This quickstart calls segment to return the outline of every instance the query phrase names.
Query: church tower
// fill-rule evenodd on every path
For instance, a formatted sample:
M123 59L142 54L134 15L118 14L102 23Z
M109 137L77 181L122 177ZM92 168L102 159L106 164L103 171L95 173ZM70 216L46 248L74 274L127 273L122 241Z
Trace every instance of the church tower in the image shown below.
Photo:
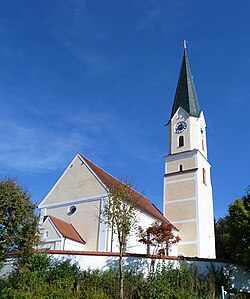
M187 55L186 43L184 40L184 51L180 73L170 119L168 123L168 154L165 158L164 193L164 215L168 219L180 230L179 233L181 240L178 245L178 255L182 255L192 257L196 256L202 258L215 258L214 218L211 180L210 175L210 165L207 158L206 124L203 112L201 111L196 92Z

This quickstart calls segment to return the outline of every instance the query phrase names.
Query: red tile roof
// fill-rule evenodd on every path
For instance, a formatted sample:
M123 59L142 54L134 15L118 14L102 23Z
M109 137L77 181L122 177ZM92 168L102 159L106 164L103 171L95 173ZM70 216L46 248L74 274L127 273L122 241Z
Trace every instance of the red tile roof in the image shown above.
M133 204L140 208L140 209L145 211L149 214L162 221L166 222L170 224L175 228L163 215L150 201L149 199L140 193L135 190L136 189L130 188L133 190L134 196ZM87 158L80 153L79 154L80 156L91 169L104 184L110 189L119 184L125 184L95 164Z
M51 220L60 233L66 238L85 244L86 243L81 237L74 227L73 226L73 225L68 223L53 216L48 215L48 216Z

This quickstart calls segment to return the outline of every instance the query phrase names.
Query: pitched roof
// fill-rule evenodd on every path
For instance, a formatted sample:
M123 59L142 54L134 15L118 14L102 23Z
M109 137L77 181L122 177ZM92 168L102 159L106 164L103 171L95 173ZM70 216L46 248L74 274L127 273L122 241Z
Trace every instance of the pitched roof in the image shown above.
M51 220L60 233L66 238L85 244L86 243L81 237L74 227L73 226L73 225L68 223L53 216L48 215L48 216Z
M149 199L140 193L135 190L135 189L131 188L134 194L134 197L133 204L149 214L162 221L166 222L170 224L174 227L163 215L150 201ZM80 156L90 168L97 176L106 186L109 190L110 189L120 184L125 184L95 164L87 158L80 153L79 154Z
M201 111L197 96L193 79L188 59L186 48L184 48L184 51L182 63L175 95L174 102L172 109L171 115L171 119L179 107L182 107L189 115L198 117Z

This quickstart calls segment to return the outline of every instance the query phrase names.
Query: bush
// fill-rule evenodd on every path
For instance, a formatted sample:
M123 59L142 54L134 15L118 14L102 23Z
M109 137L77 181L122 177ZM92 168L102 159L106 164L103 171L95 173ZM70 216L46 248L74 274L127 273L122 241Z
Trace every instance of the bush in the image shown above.
M197 267L193 265L191 267L185 263L181 263L179 268L173 267L172 263L167 265L168 266L163 265L154 275L149 277L146 282L141 293L142 298L156 299L167 298L195 299L202 298L206 299L210 298L214 298L214 290L210 288L210 284L208 283L206 278L199 274Z
M53 260L48 255L35 252L30 258L25 268L17 268L8 277L0 278L0 299L51 299L58 298L63 299L69 298L76 299L80 298L89 299L114 299L119 298L119 269L111 268L105 271L97 270L89 270L85 271L81 270L77 264L69 260ZM230 272L225 274L223 269L216 269L213 265L209 269L209 274L206 276L200 274L195 266L184 263L180 263L179 267L175 267L171 264L166 265L164 264L157 268L156 272L145 279L142 273L129 270L125 271L124 287L125 299L201 299L220 298L220 286L224 285L225 289L230 289ZM236 298L248 298L243 294L237 294Z
M213 288L218 296L221 294L221 286L224 286L224 288L226 291L230 291L232 289L231 278L231 271L228 270L222 267L218 268L215 267L212 263L208 269L209 271L207 278L211 285L211 288Z

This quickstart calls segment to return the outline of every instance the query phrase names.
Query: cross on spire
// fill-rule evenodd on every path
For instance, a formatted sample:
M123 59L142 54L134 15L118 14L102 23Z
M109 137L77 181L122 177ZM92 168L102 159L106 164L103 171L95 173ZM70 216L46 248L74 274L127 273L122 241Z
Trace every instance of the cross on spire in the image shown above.
M187 47L187 40L184 40L183 43L184 49L188 48Z

